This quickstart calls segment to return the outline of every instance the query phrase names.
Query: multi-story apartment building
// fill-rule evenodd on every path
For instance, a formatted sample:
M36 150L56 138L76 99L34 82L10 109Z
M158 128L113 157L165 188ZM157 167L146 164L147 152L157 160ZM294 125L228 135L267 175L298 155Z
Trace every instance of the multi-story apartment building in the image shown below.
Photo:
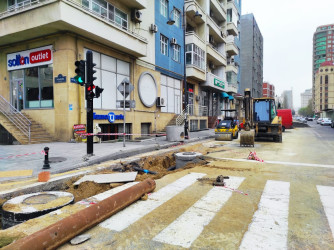
M186 71L187 81L191 87L187 90L195 94L193 101L190 93L188 103L198 103L200 109L207 112L210 128L214 121L226 113L220 111L226 109L233 108L234 102L233 94L237 93L237 83L236 76L239 70L233 62L233 57L239 53L238 48L235 43L235 39L239 34L237 26L239 18L239 11L238 7L241 1L235 0L231 1L225 0L216 0L204 1L186 0L184 7L186 14L186 31L185 35L186 53ZM200 13L201 17L195 17L196 12Z
M287 90L283 91L283 92L281 96L281 100L282 104L281 103L282 108L287 109L293 109L293 97L292 90Z
M241 58L240 68L241 72L241 79L239 93L243 94L245 88L251 89L251 95L254 97L262 97L263 69L263 38L254 16L253 14L247 14L241 16L240 22L241 38L241 50L240 54Z
M263 87L262 96L265 97L270 97L275 98L275 87L274 85L269 83L270 82L263 82Z
M169 121L182 114L184 110L190 112L190 129L208 128L208 119L220 117L222 108L232 108L237 87L233 81L227 82L226 71L238 72L233 68L227 70L227 61L239 53L234 38L238 36L237 26L239 1L218 0L202 1L155 0L151 2L144 0L111 1L107 0L46 0L42 1L28 0L0 1L0 26L7 29L0 29L0 60L5 63L0 63L0 100L7 109L21 111L21 119L40 124L38 128L59 141L69 141L73 136L74 124L86 124L85 88L75 83L75 60L85 60L87 50L92 50L96 71L94 84L105 89L100 98L94 100L94 125L98 124L104 133L111 133L102 140L115 140L118 136L112 134L123 132L123 120L126 124L125 132L132 134L144 134L163 130ZM117 104L123 97L117 88L124 79L129 80L135 88L126 99L136 100L136 108L127 108L125 118L122 109ZM28 129L16 129L6 125L5 108L0 111L0 123L18 139ZM112 112L115 116L115 121L109 121L107 115ZM184 77L186 77L187 89L185 89ZM10 121L17 125L17 120Z
M322 63L319 68L315 75L315 85L314 87L315 91L314 95L315 107L315 112L321 117L326 117L334 119L334 66L333 61L328 61Z
M308 89L303 92L305 93L301 93L301 108L307 107L309 103L309 102L312 98L312 89Z
M321 64L326 61L333 61L334 49L334 24L330 24L328 25L324 25L317 27L316 31L313 36L313 48L312 67L313 71L312 78L312 83L313 103L313 107L315 111L315 96L314 96L316 92L315 87L315 77L316 73L320 67Z

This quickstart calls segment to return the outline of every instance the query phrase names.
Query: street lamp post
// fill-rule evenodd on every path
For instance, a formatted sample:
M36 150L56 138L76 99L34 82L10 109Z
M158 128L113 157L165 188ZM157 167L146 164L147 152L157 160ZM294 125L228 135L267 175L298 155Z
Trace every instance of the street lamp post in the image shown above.
M195 5L195 8L197 9L196 5L195 4L191 4L186 7L188 8L185 8L185 3L183 6L183 26L182 24L183 31L184 59L184 81L185 101L185 109L186 111L184 119L184 131L185 139L187 139L189 138L188 131L189 126L188 121L188 96L187 75L186 77L186 12L189 7L193 5ZM176 22L175 21L169 18L169 19L167 22L168 25L172 25ZM194 17L202 17L202 15L196 10L196 11ZM171 10L174 11L174 10L175 9Z

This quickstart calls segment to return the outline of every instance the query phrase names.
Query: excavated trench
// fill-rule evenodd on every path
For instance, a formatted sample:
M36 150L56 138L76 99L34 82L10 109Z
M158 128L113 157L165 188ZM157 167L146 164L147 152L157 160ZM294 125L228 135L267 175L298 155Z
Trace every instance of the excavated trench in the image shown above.
M157 155L143 157L139 160L127 163L120 163L90 174L109 174L123 172L130 172L135 171L134 167L148 170L157 174L146 173L138 171L135 181L142 181L148 178L159 179L168 174L206 164L208 163L202 156L198 157L200 155L206 156L205 155L211 152L223 151L223 143L210 142L212 143L201 143L173 150L168 153ZM56 183L55 185L45 188L40 192L59 191L66 192L72 194L74 198L73 203L77 202L109 190L116 187L125 184L123 183L109 183L101 184L89 181L82 182L78 185L72 185L83 176L78 176ZM183 166L181 168L175 169L176 163L175 153L185 152L185 155L193 155L187 152L196 152L196 158L188 162ZM5 202L18 196L21 196L32 191L26 190L5 199L0 199L1 209ZM10 239L0 239L0 247L7 245ZM39 208L43 208L43 204L38 204ZM2 212L0 215L1 222L3 218L1 218Z

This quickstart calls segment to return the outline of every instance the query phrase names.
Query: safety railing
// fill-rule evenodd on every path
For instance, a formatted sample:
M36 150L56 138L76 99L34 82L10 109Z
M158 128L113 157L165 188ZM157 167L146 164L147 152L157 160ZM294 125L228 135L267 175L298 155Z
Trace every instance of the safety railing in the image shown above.
M206 106L202 106L198 105L188 104L186 109L184 109L181 113L176 119L176 125L180 126L181 125L183 124L185 119L186 119L190 116L198 116L196 117L203 116L208 116L208 107Z
M5 98L0 95L0 112L14 125L26 136L27 136L30 144L31 141L31 121L26 117L19 111L8 102Z

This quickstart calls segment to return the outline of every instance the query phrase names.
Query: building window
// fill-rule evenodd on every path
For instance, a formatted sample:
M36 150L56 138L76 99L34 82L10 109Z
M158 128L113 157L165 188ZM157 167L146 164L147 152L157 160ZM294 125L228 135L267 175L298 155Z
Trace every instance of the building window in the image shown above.
M97 78L94 82L95 85L100 87L104 89L103 93L101 94L100 98L94 98L94 109L99 109L112 110L123 109L117 107L117 100L123 100L123 96L117 89L118 85L125 79L131 80L130 73L130 63L122 60L93 51L93 59L96 64L95 68L96 72L94 76ZM130 100L130 96L126 96L126 100ZM83 50L86 56L87 49Z
M326 75L325 78L325 84L328 84L328 75Z
M205 68L205 52L197 46L194 44L187 44L186 47L186 64L188 64L196 66L204 70Z
M82 0L82 5L91 10L100 16L107 19L111 22L123 28L123 29L127 29L128 27L128 15L125 13L104 0Z
M161 54L168 56L168 38L161 34L160 37L160 48Z
M11 71L10 76L12 88L12 102L13 106L20 110L22 109L43 108L54 108L53 87L53 64L36 67L33 67L19 70Z
M161 96L165 101L165 107L161 107L161 112L167 113L171 113L180 114L181 112L181 106L182 102L181 95L182 97L181 88L181 81L177 79L163 75L161 75Z
M180 46L175 44L173 46L173 57L172 59L177 62L180 62Z
M160 14L165 17L167 18L168 14L168 1L166 0L160 0Z
M181 15L179 10L175 8L174 7L173 16L173 20L175 21L175 25L178 27L180 27L180 17Z

